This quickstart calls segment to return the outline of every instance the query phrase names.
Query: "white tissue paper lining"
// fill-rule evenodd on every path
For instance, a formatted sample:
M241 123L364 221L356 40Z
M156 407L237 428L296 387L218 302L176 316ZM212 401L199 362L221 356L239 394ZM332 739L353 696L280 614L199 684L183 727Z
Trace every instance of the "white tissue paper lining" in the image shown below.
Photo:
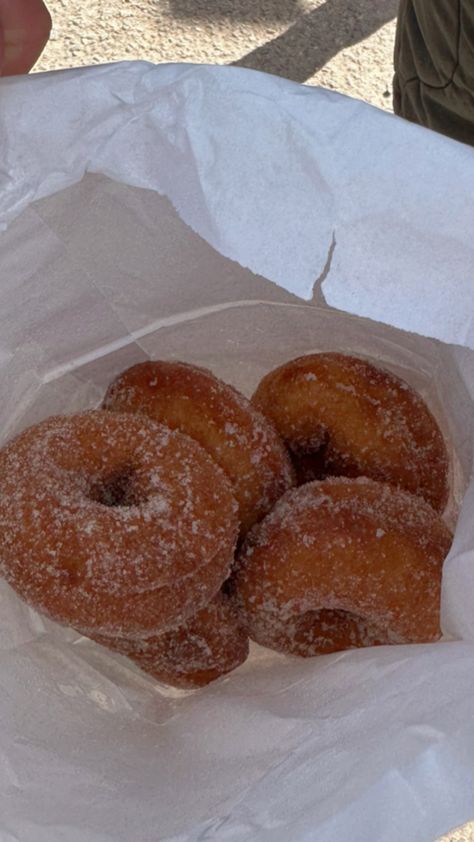
M150 357L183 359L205 365L249 395L264 372L291 357L316 350L335 349L368 356L401 375L425 396L452 446L452 490L448 520L462 507L443 582L443 643L424 646L383 647L300 661L254 647L249 661L230 676L201 691L187 693L160 686L119 657L36 615L2 582L0 637L0 827L2 842L88 842L224 840L425 842L473 816L474 699L474 489L469 485L473 445L474 335L470 290L473 267L474 151L346 98L241 69L152 65L132 63L4 81L0 86L2 151L0 177L0 350L2 439L51 414L97 405L111 377L130 364Z

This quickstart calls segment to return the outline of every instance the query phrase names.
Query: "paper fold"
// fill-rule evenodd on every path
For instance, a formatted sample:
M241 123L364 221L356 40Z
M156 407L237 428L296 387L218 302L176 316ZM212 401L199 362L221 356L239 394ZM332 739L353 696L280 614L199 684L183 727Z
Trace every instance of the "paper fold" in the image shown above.
M446 341L474 346L472 315L460 302L470 296L474 258L471 234L474 217L474 155L473 150L345 97L240 68L172 65L157 68L146 63L125 63L3 82L1 125L6 142L1 187L0 225L5 225L31 202L79 180L86 171L100 173L131 185L151 188L171 199L184 221L226 256L304 298L311 298L314 283L324 270L333 236L336 244L330 271L322 289L330 305ZM35 144L31 143L31 125L35 125Z

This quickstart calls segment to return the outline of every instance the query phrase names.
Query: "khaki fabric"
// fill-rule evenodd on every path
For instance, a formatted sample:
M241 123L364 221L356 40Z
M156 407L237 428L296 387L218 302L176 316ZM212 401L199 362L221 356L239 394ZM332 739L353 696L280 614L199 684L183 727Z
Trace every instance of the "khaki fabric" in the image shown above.
M395 46L394 109L397 114L466 143L474 145L474 0L401 0Z

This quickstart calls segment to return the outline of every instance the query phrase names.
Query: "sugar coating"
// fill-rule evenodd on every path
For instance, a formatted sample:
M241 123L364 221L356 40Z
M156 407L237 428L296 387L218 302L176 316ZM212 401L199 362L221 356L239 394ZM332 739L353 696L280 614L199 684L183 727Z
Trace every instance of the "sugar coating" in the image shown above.
M397 486L420 496L441 512L446 505L448 494L448 455L443 437L435 420L422 399L401 379L362 359L337 353L310 354L291 361L267 374L260 383L252 399L254 404L271 420L291 451L299 483L331 476L365 476Z
M263 521L252 529L239 555L233 579L233 589L251 638L261 644L280 651L307 656L366 645L431 641L439 637L439 607L442 564L453 539L440 517L422 498L367 478L329 478L310 483L287 492Z
M27 602L55 620L78 627L114 633L148 634L171 627L211 599L229 573L237 532L237 508L230 484L222 471L193 440L144 417L98 411L63 417L53 417L20 434L0 454L0 572Z
M183 362L151 361L134 366L121 374L109 387L103 405L104 409L123 412L140 412L175 429L179 429L199 442L223 469L231 481L239 507L242 534L265 515L281 495L295 483L290 459L280 438L267 419L238 391L220 380L207 370Z
M130 658L142 669L150 674L158 680L178 687L189 688L202 686L231 671L245 661L248 655L248 639L233 601L220 591L209 604L200 610L182 625L163 634L144 639L132 640L121 637L109 638L98 635L93 636L96 641Z

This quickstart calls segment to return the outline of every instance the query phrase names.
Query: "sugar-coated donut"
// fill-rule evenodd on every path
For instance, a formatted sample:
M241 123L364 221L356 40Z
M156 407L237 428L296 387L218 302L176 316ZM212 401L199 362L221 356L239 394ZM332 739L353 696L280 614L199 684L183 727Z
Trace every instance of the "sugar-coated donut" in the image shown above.
M141 668L159 681L181 688L193 688L203 686L228 673L244 662L249 654L248 637L244 630L235 606L229 597L220 591L213 600L178 628L143 640L129 640L125 638L92 635L93 639L105 646L127 656Z
M250 637L260 644L286 653L308 656L364 645L434 641L439 637L440 590L442 564L453 539L439 515L420 498L386 484L367 479L330 478L304 485L287 493L264 520L252 529L240 553L233 580L233 589Z
M199 442L223 469L231 481L239 507L242 534L265 515L281 495L295 483L290 459L277 433L259 411L240 393L214 376L210 371L180 362L151 361L136 365L119 375L108 389L103 405L106 410L125 412L140 412L175 429L179 429Z
M0 571L25 601L59 622L107 634L148 635L174 627L212 599L229 573L237 534L237 507L228 478L196 442L143 416L96 411L65 417L53 417L25 431L0 451Z
M361 359L337 353L320 353L297 358L272 371L263 378L252 399L255 405L271 420L292 453L300 483L323 478L327 475L356 477L364 475L376 480L392 484L422 497L438 511L442 511L446 505L448 493L448 457L443 437L435 420L422 399L400 378Z

